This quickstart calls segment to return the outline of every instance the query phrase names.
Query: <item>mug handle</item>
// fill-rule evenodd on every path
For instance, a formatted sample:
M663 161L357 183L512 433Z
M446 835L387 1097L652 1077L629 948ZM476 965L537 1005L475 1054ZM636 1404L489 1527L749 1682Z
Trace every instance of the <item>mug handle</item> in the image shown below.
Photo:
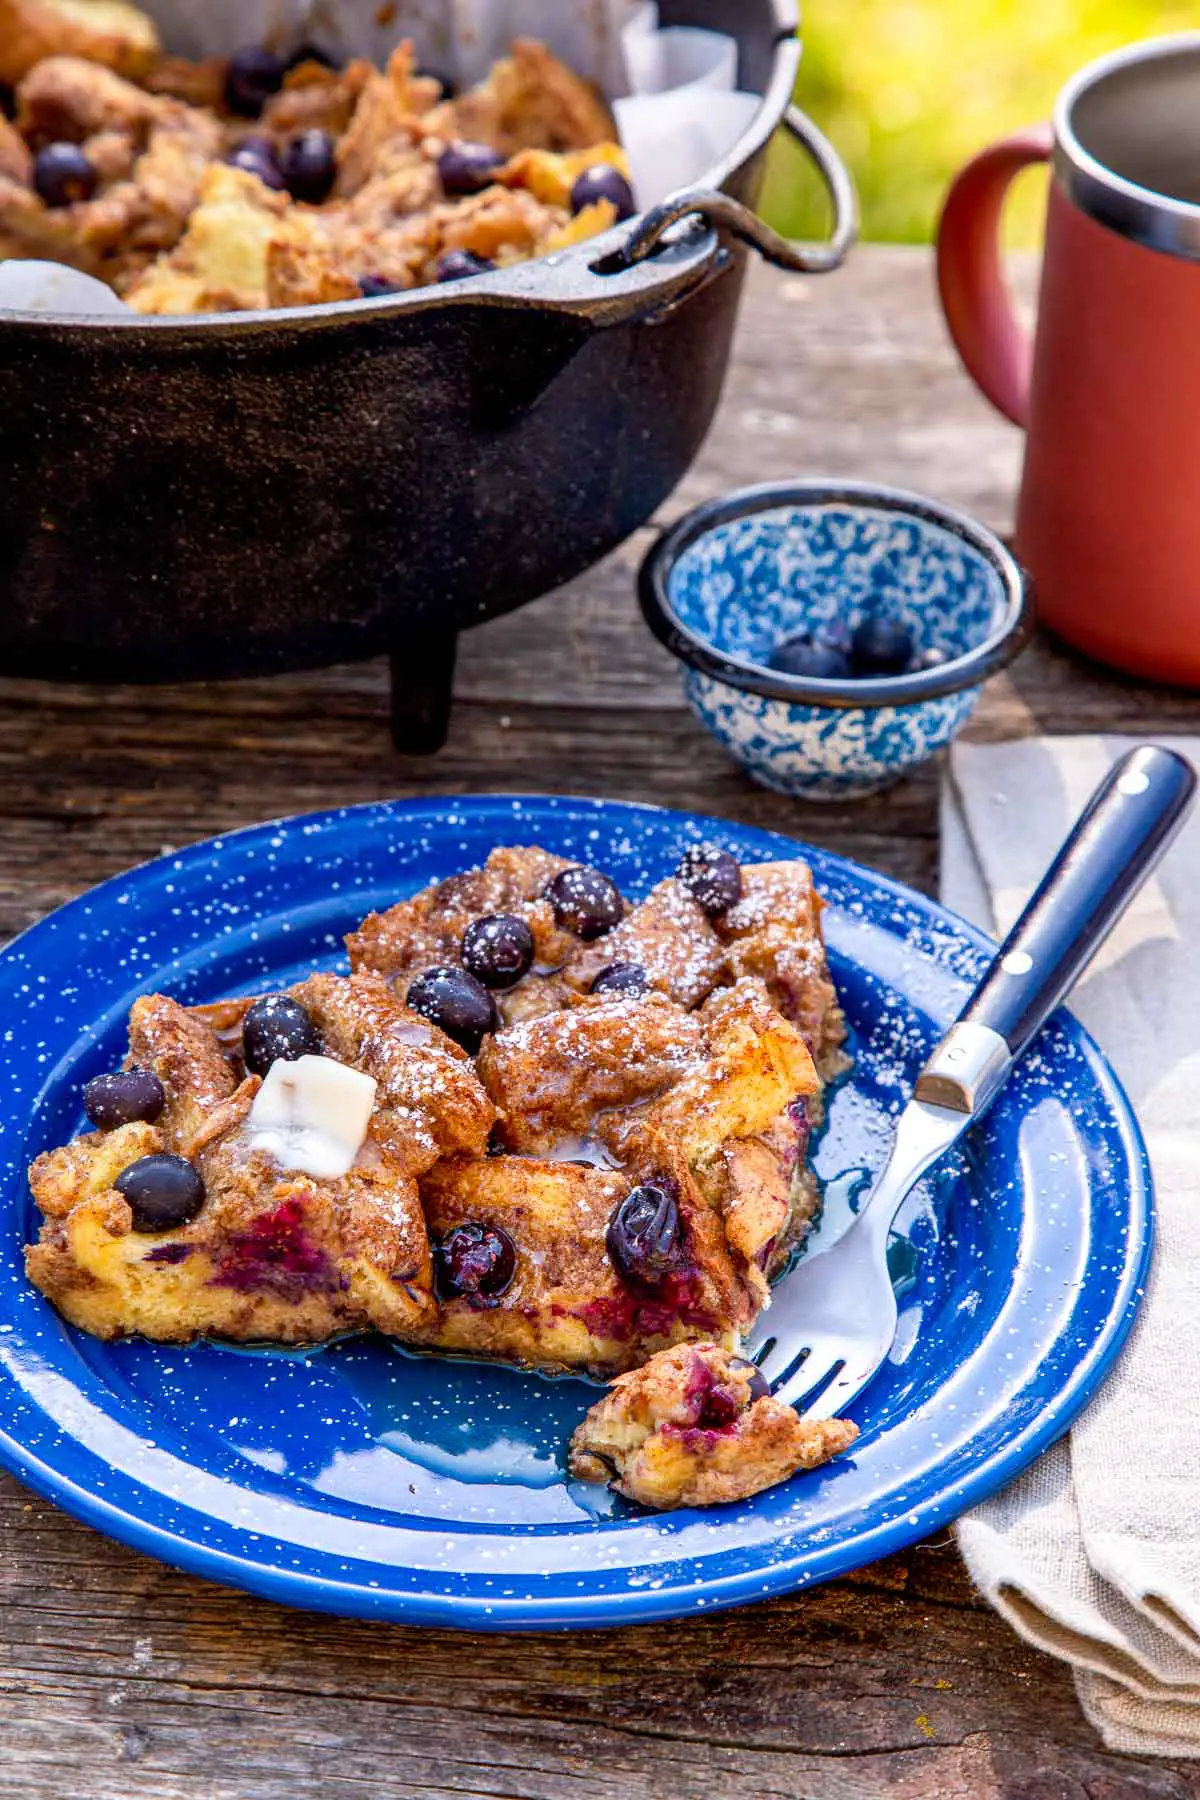
M1031 339L1017 320L1003 276L1000 254L1000 220L1008 186L1023 168L1049 160L1054 146L1050 126L1041 125L1018 132L983 151L962 169L950 187L938 227L936 241L937 279L942 306L953 341L967 370L987 398L1016 425L1026 426L1033 352Z

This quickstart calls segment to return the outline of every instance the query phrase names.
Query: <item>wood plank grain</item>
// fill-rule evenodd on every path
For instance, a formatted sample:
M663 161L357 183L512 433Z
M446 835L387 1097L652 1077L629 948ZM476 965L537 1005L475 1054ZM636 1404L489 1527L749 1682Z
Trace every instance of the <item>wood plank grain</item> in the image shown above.
M5 1482L0 1514L4 1577L0 1600L6 1650L0 1704L9 1748L0 1754L0 1793L34 1791L127 1795L136 1761L136 1793L147 1796L316 1794L326 1783L353 1793L519 1794L549 1800L580 1791L652 1799L680 1795L930 1796L1013 1794L1098 1798L1107 1775L1115 1797L1200 1795L1200 1776L1098 1754L1063 1671L1027 1650L973 1598L945 1540L809 1594L710 1618L610 1633L500 1639L331 1620L277 1608L170 1572L25 1499ZM50 1786L52 1768L71 1773L81 1786ZM14 1734L25 1760L14 1768Z
M1067 1671L1025 1647L972 1593L947 1538L808 1594L674 1625L574 1636L497 1639L347 1622L284 1610L182 1575L111 1543L0 1477L0 1796L44 1800L315 1800L315 1796L521 1796L528 1800L1058 1800L1200 1800L1200 1769L1106 1756L1080 1714ZM387 676L382 664L195 688L101 690L0 680L0 937L92 883L169 847L271 815L398 794L511 791L588 792L701 810L788 832L866 860L930 891L936 882L936 769L868 803L801 806L752 787L691 719L672 663L639 624L632 588L647 529L578 583L464 640L449 743L435 759L401 758L387 738ZM724 406L708 447L662 517L735 484L822 472L874 476L941 496L1005 527L1019 458L1019 437L977 398L951 356L934 307L928 259L917 252L868 249L836 281L803 283L755 269ZM1195 699L1118 680L1043 642L989 688L971 729L981 739L1038 731L1163 730L1191 722Z

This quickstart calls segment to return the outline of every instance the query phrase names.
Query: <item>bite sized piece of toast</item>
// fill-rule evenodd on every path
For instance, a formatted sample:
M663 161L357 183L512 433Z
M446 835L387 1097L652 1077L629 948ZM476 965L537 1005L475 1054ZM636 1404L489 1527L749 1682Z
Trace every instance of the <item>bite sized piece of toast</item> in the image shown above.
M496 848L483 866L435 883L381 913L373 913L345 940L353 970L367 969L392 977L402 998L412 978L431 967L461 964L462 939L468 926L485 915L512 914L525 920L534 942L533 974L508 992L496 996L503 1012L513 993L526 987L543 971L558 970L577 947L579 940L558 925L545 891L555 876L573 865L568 860L532 846Z
M746 981L714 993L698 1012L686 1012L663 997L594 996L571 1007L503 1030L486 1041L478 1060L480 1077L502 1115L494 1136L499 1145L530 1157L605 1156L636 1180L656 1181L662 1174L695 1189L712 1218L694 1227L700 1261L733 1261L741 1284L760 1302L766 1298L768 1277L816 1210L816 1193L802 1156L807 1143L807 1102L820 1086L810 1055L799 1033L771 1007L761 983Z
M813 1097L821 1086L812 1058L800 1033L771 1006L761 982L744 980L732 988L716 990L697 1013L683 1015L700 1049L686 1056L676 1078L646 1105L627 1112L613 1112L598 1123L598 1134L620 1160L628 1160L647 1137L662 1137L678 1144L690 1163L700 1166L726 1144L763 1133L796 1099Z
M424 1020L406 1012L379 978L316 976L296 989L322 1036L323 1052L372 1077L375 1102L358 1155L343 1175L315 1178L266 1153L244 1129L262 1082L256 1074L241 1079L240 1029L249 1001L191 1011L166 996L145 996L132 1008L129 1063L155 1071L167 1094L159 1119L91 1133L38 1158L29 1173L35 1198L45 1217L39 1241L27 1249L28 1274L73 1322L103 1338L135 1332L178 1342L205 1335L306 1343L372 1327L396 1336L423 1338L436 1311L428 1235L414 1177L446 1149L483 1149L494 1113L467 1057ZM116 1181L136 1161L163 1152L188 1159L202 1184L198 1208L185 1222L164 1230L137 1221Z
M363 79L352 114L337 144L337 175L333 192L338 199L356 194L376 173L386 150L398 140L413 146L417 135L417 115L429 108L437 96L438 84L416 74L416 58L411 40L405 40L394 50L383 72L371 68L370 75ZM431 184L430 199L438 198L440 190L436 182Z
M600 1116L638 1105L673 1085L708 1053L704 1028L698 1018L661 997L597 996L570 1007L509 1026L485 1040L478 1059L479 1076L502 1117L497 1136L506 1148L529 1155L557 1155L574 1140L595 1134Z
M723 949L710 920L683 883L671 877L657 884L645 899L633 907L613 930L592 944L577 947L563 971L565 983L576 992L589 993L596 976L618 961L636 964L645 969L650 987L688 1009L701 1003L722 977Z
M58 141L82 142L97 132L117 130L130 134L139 144L144 143L152 126L176 103L150 93L111 70L76 55L49 55L30 69L17 87L17 128L34 145Z
M368 1139L359 1158L344 1176L319 1180L283 1169L258 1150L247 1153L244 1137L235 1128L200 1157L212 1219L216 1288L229 1286L252 1298L277 1291L282 1300L325 1298L331 1323L322 1336L372 1327L392 1336L424 1335L435 1313L429 1240L415 1180ZM204 1224L203 1209L193 1228Z
M273 237L267 248L266 271L266 304L270 309L323 304L360 298L360 284L340 264L332 247L323 241L300 234L288 234L281 238Z
M819 1209L818 1189L805 1160L810 1106L821 1088L812 1059L799 1033L771 1007L760 982L741 981L733 989L718 989L692 1018L702 1029L705 1049L670 1086L642 1106L610 1113L596 1123L595 1133L620 1163L651 1170L677 1155L687 1166L701 1196L721 1221L723 1237L758 1305L767 1299L769 1280Z
M764 982L773 1006L801 1032L826 1082L844 1071L845 1020L829 974L821 925L822 903L807 865L798 860L742 867L742 897L713 923L724 945L726 977L733 981L749 975Z
M139 1333L158 1341L187 1342L201 1336L279 1343L318 1343L345 1332L375 1328L399 1336L422 1335L434 1311L428 1245L414 1184L403 1185L378 1170L355 1170L338 1182L317 1182L266 1167L264 1158L242 1160L226 1145L204 1158L210 1191L198 1216L185 1227L148 1234L133 1230L130 1206L110 1185L77 1202L65 1217L46 1221L38 1241L26 1248L26 1273L71 1323L104 1340Z
M148 94L99 67L74 58L57 58L36 67L19 89L20 119L33 143L63 139L82 142L100 183L92 198L49 208L33 190L0 179L0 254L35 256L66 262L106 281L119 290L128 287L155 257L177 245L199 196L202 178L221 148L222 128L213 114Z
M596 89L563 64L538 39L518 38L512 43L510 55L496 62L483 82L426 114L428 129L442 139L485 143L507 158L523 148L566 152L615 140L617 134L610 111Z
M593 1406L572 1436L569 1459L572 1475L581 1480L607 1483L631 1500L656 1510L740 1501L848 1450L859 1430L847 1420L808 1421L764 1391L765 1383L753 1365L714 1342L664 1349L639 1368L617 1377L606 1397Z
M497 1111L483 1088L468 1054L426 1019L402 1005L391 982L368 971L345 977L318 973L291 990L292 997L304 1006L318 1027L326 1053L370 1075L376 1081L376 1106L369 1129L372 1141L387 1153L391 1167L406 1176L421 1175L442 1156L484 1154Z
M632 179L628 156L620 144L611 141L592 144L576 151L559 153L536 149L521 151L511 158L496 177L506 185L525 188L544 204L570 211L572 193L579 176L603 163L615 169L628 181ZM615 211L610 222L615 222Z
M238 1085L237 1075L211 1026L172 998L155 994L136 999L130 1013L128 1066L151 1070L163 1084L167 1101L157 1123L167 1150L186 1156L192 1154L193 1142L215 1108L231 1097Z
M78 247L90 267L119 290L126 289L157 256L168 253L179 243L199 198L205 176L220 145L220 125L212 115L174 102L164 102L162 116L151 126L145 147L132 163L127 177L102 187L93 199L71 208Z
M198 199L179 242L125 288L124 300L138 312L157 315L259 309L266 306L272 254L289 245L299 252L322 239L315 213L292 205L287 195L270 190L255 175L224 163L211 161L200 176Z
M131 80L139 80L149 72L162 53L157 29L148 15L125 0L0 0L0 81L14 87L42 60L59 56L77 57L106 67Z
M680 1225L669 1264L653 1282L628 1282L613 1265L605 1239L614 1213L628 1197L635 1178L627 1171L519 1156L441 1162L420 1182L421 1197L434 1250L460 1225L473 1224L504 1232L516 1253L513 1280L499 1295L456 1295L439 1282L440 1313L430 1341L443 1349L502 1358L544 1368L578 1368L601 1374L634 1366L663 1345L694 1337L723 1337L732 1344L752 1317L754 1302L726 1248L720 1225L680 1169L673 1187Z
M380 75L374 64L362 59L353 59L338 71L312 60L303 62L287 72L281 89L266 100L257 126L274 137L281 143L305 130L321 129L337 140L347 130L363 90Z
M24 139L4 114L0 112L0 178L21 188L28 188L32 182L33 172L33 155Z
M171 55L162 55L142 80L142 84L149 92L186 103L190 107L218 112L224 108L229 62L229 57L215 56L196 61Z
M64 1218L82 1202L107 1193L124 1170L139 1159L168 1150L163 1132L154 1124L137 1120L107 1132L86 1132L68 1143L40 1153L30 1166L29 1181L37 1206L48 1219Z

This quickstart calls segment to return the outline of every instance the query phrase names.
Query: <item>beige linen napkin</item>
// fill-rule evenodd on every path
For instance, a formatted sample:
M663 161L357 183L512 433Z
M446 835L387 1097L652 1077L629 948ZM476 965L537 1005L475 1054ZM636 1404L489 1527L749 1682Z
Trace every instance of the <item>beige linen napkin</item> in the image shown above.
M1158 1230L1154 1265L1139 1320L1113 1374L1068 1436L1012 1485L958 1522L959 1546L977 1586L1023 1637L1071 1664L1083 1710L1112 1750L1200 1758L1200 815L1197 811L1075 991L1071 1006L1109 1055L1135 1106L1148 1144L1156 1186ZM955 747L944 792L942 891L946 903L998 937L1006 932L1091 792L1111 764L1135 739L1064 737ZM1200 739L1163 740L1200 767Z

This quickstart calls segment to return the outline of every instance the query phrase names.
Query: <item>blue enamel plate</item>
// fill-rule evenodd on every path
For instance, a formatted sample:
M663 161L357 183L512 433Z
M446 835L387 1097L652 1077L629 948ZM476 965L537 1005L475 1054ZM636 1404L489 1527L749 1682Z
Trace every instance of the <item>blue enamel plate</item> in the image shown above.
M565 1476L564 1443L598 1390L585 1382L402 1353L383 1340L351 1340L314 1353L96 1342L66 1326L23 1276L21 1248L36 1226L24 1170L32 1157L80 1128L82 1084L120 1059L129 1004L150 989L194 1002L286 985L317 967L342 967L342 936L369 911L478 861L497 843L533 843L602 866L635 897L672 868L690 840L717 835L744 861L808 856L826 901L831 964L854 1033L855 1073L836 1095L815 1161L837 1197L878 1165L913 1076L984 966L985 941L931 902L844 860L763 832L698 817L586 800L491 799L384 804L312 815L211 840L107 883L48 917L0 954L0 1458L20 1479L101 1530L180 1567L288 1603L346 1614L482 1629L593 1627L677 1616L799 1588L860 1566L926 1535L1011 1478L1062 1433L1098 1385L1131 1325L1149 1255L1151 1192L1144 1150L1126 1099L1098 1049L1066 1013L1054 1018L962 1155L922 1184L902 1213L892 1260L902 1296L898 1337L886 1367L852 1410L863 1431L849 1456L739 1505L652 1517Z

